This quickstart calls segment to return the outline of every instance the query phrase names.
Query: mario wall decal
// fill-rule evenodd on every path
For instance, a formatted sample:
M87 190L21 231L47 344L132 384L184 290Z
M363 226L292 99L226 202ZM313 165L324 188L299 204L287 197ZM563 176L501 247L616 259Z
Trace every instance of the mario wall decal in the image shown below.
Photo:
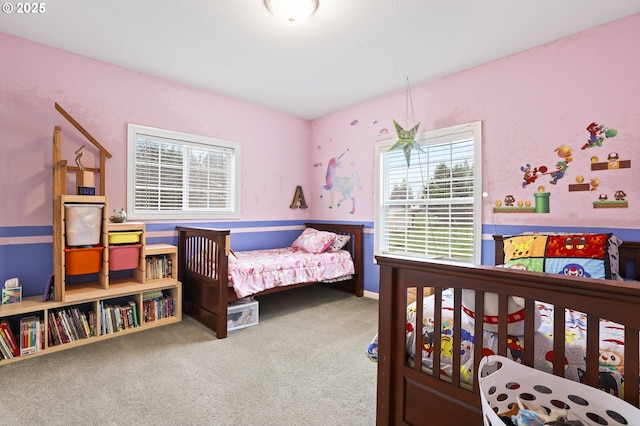
M617 136L617 131L614 129L607 128L604 126L593 122L588 125L586 129L589 133L589 137L587 142L582 146L582 150L589 148L596 147L601 147L605 138L611 138Z
M534 204L529 200L518 200L511 194L506 195L504 199L504 205L502 200L497 200L493 209L494 213L550 213L550 193L545 191L544 186L539 186L537 192L533 194L534 196Z
M567 175L571 164L574 159L572 147L566 144L562 144L553 150L559 158L551 169L545 165L532 166L529 162L520 167L522 179L521 188L526 188L531 184L546 175L550 178L549 183L556 188ZM627 195L623 189L616 189L613 195L601 192L602 177L587 177L580 175L575 178L575 183L567 183L568 192L589 192L597 197L593 204L594 208L624 208L628 207ZM530 200L522 200L514 193L506 194L503 199L496 200L493 209L493 213L549 213L550 205L550 193L545 191L541 185L534 195L534 203ZM581 151L593 148L597 149L602 147L605 139L613 138L618 134L617 130L592 122L586 128L589 135L586 143L581 146ZM597 156L591 156L589 160L591 171L614 170L631 168L631 160L621 160L619 152L610 152L607 156L607 161L601 162ZM606 182L602 188L607 188Z

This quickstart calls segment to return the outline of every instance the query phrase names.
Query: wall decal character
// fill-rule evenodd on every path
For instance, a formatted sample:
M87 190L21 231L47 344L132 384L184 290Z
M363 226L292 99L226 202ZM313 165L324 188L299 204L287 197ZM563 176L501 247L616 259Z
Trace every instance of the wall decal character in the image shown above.
M599 195L598 199L593 202L593 208L628 208L628 202L626 199L627 195L624 190L621 189L614 192L613 199L611 199L604 193Z
M558 156L562 158L567 164L571 162L572 160L572 150L569 146L565 145L562 145L558 147L553 151L557 152Z
M589 133L589 137L586 143L582 146L582 150L598 146L598 147L602 146L604 138L611 138L617 136L617 131L614 129L607 128L604 126L593 122L588 125L586 129Z
M568 163L565 161L560 161L556 163L556 171L552 172L551 171L551 176L553 179L549 182L552 184L557 184L557 181L563 177L566 172L568 168Z
M348 199L352 204L350 214L354 214L356 210L356 201L353 192L354 188L362 189L358 173L354 173L350 176L339 176L337 171L342 165L340 160L348 151L348 149L338 157L334 157L330 159L327 168L325 180L325 184L321 186L320 198L323 198L324 190L329 191L330 197L330 202L329 209L333 208L334 200L334 192L338 192L341 193L342 197L337 203L337 207L340 207L342 202Z
M547 167L543 165L544 166L536 167L532 168L530 164L526 164L520 167L520 171L524 173L523 177L524 181L521 186L524 188L531 183L535 182L538 177L547 172Z
M625 200L625 198L627 195L624 191L620 190L619 190L615 192L614 196L616 200L620 201Z

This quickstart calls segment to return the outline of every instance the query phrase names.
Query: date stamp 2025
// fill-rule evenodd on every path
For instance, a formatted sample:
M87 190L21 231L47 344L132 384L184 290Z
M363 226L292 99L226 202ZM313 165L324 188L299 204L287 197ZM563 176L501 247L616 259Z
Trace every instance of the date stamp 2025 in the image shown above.
M14 3L6 2L2 4L2 12L6 14L12 14L10 13L21 14L42 14L46 12L46 3L42 2L38 3L21 3Z

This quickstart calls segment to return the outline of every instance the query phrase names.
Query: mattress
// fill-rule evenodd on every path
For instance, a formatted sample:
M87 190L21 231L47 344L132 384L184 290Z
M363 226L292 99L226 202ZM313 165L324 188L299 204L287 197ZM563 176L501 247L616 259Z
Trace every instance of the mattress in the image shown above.
M271 288L309 282L329 282L351 277L355 272L355 267L350 253L345 250L315 254L292 248L282 248L236 252L234 260L229 262L229 285L233 287L239 299Z

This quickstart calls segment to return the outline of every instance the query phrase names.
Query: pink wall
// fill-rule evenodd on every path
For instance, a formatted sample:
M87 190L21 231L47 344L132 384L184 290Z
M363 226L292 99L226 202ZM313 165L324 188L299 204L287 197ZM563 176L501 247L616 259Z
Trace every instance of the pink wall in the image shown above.
M55 125L62 125L63 158L72 164L75 157L74 151L86 143L83 165L91 167L90 143L53 107L56 101L114 156L107 160L107 194L111 208L126 207L126 127L128 122L195 134L238 141L242 144L243 195L241 220L270 220L307 219L310 210L289 208L297 184L306 187L307 170L299 166L308 156L309 122L295 117L226 97L212 94L18 38L0 32L0 50L6 59L0 71L0 120L2 131L0 150L0 179L4 182L0 207L0 226L27 226L52 225L52 133Z
M483 188L488 194L483 209L483 224L496 224L636 228L640 227L640 178L640 53L640 13L633 16L432 82L411 87L415 116L423 131L481 120L483 124ZM324 175L308 165L323 162L349 148L343 164L353 162L352 168L359 174L363 189L356 192L358 208L354 215L328 208L328 200L314 204L312 215L317 219L349 218L368 221L373 219L373 148L381 129L386 128L395 137L392 120L406 121L405 91L394 95L364 103L314 121L312 125L311 157L307 165L316 183L308 192L308 199L316 200ZM524 164L554 166L560 159L554 150L563 144L572 148L572 161L565 177L554 186L549 176L542 176L532 185L522 188L523 176L519 168ZM511 193L519 200L531 200L539 185L552 194L549 214L521 213L493 213L494 203ZM585 126L594 121L618 130L616 138L605 139L603 146L581 150L589 135ZM631 160L631 168L596 172L590 170L590 158L595 155L605 161L611 151L619 152L621 159ZM626 191L629 208L593 209L593 202L600 193L607 193L610 199L618 188ZM568 187L580 175L601 180L597 191L569 192Z
M108 194L111 208L125 207L126 177L126 126L128 122L238 141L243 145L242 221L321 219L371 222L373 218L373 146L383 128L394 135L392 119L405 120L405 91L349 108L310 122L223 96L218 96L0 33L0 49L7 60L0 71L0 121L2 130L0 177L3 181L0 226L51 225L51 136L54 125L63 125L63 158L73 161L75 150L86 141L53 107L57 101L114 155L107 163ZM632 228L639 228L640 184L637 171L640 166L640 14L432 82L413 86L412 95L416 119L424 131L479 120L483 121L484 190L489 194L483 209L483 223ZM564 143L573 149L573 160L566 176L556 186L550 185L548 175L523 190L521 164L553 166L559 158L553 150ZM354 186L355 212L349 200L337 207L338 193L331 210L329 193L320 198L328 161L343 154L338 175L360 179L360 187ZM494 203L509 193L522 200L531 199L540 183L551 193L551 209L549 214L515 214L493 213ZM605 140L603 147L580 150L589 135L585 128L592 120L618 130L617 137ZM631 161L631 168L605 172L590 172L590 158L595 154L602 160L613 150ZM626 192L629 208L593 209L593 201L600 192L610 195L620 188ZM599 178L601 185L597 191L569 192L567 187L579 175ZM309 210L289 208L296 185L302 185Z

